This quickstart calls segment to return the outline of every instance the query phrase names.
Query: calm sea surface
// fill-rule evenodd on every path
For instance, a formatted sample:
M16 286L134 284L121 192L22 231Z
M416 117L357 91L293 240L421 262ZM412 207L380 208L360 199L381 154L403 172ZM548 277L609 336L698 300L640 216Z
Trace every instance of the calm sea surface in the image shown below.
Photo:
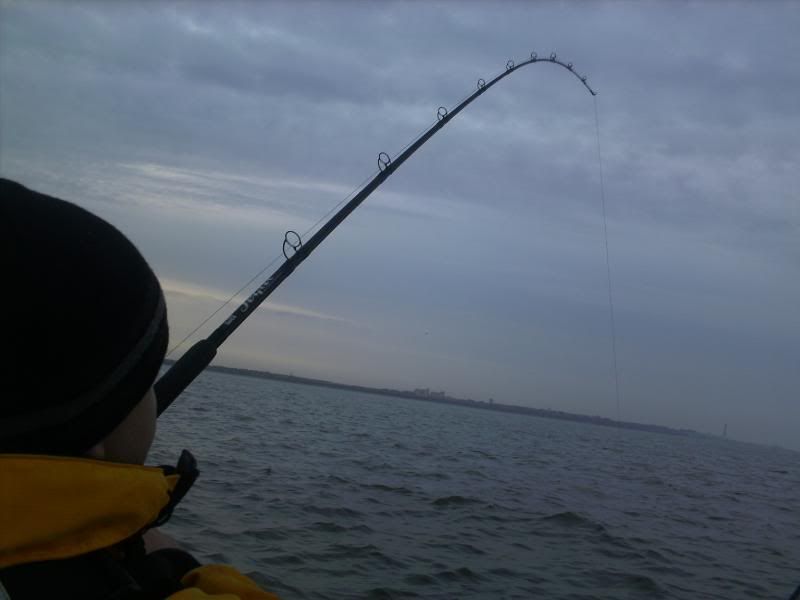
M159 421L159 439L150 458L152 463L174 463L181 448L191 449L203 474L166 528L202 560L231 563L286 599L359 598L787 598L800 581L800 453L716 439L682 437L623 430L206 372Z

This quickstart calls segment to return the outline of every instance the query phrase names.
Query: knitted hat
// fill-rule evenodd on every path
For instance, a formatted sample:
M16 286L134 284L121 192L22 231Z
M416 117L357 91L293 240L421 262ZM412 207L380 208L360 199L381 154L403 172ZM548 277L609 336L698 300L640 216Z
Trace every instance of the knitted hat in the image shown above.
M168 335L165 303L159 281L135 246L113 226L78 206L31 190L13 182L0 178L0 268L2 305L0 337L7 359L0 359L0 452L79 455L108 435L142 399L155 379L165 354Z

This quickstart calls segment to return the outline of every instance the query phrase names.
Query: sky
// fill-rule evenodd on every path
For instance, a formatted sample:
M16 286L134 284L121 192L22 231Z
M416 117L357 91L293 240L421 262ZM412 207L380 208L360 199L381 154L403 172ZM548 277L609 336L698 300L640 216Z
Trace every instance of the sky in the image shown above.
M222 347L215 363L380 387L444 390L451 395L687 428L739 439L800 449L800 69L800 4L793 2L539 2L46 3L1 1L0 6L0 175L84 206L112 222L134 240L158 274L167 295L172 344L178 342L280 254L285 230L307 231L376 171L379 151L393 156L435 120L438 106L453 107L477 86L533 52L570 61L599 94L594 99L570 72L543 62L515 71L455 118L365 201ZM207 335L236 307L235 302L218 313L189 343ZM616 342L619 398L615 390L612 342ZM612 338L608 271L616 325ZM603 194L609 235L604 235Z

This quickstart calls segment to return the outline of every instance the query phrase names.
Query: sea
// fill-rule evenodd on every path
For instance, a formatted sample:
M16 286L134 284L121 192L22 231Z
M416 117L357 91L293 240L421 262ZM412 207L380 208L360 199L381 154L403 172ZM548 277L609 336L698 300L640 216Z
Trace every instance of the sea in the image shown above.
M230 563L284 599L518 599L658 598L721 599L788 598L800 583L800 453L719 438L642 432L205 371L160 419L151 464L174 464L182 448L192 451L202 474L164 529L202 562Z

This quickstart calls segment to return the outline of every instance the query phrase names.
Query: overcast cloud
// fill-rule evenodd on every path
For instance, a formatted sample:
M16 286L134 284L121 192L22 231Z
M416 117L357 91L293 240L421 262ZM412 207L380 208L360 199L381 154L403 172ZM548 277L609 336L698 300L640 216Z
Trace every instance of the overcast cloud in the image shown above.
M285 229L305 231L376 169L378 151L393 155L435 120L438 105L453 106L512 59L523 61L532 51L569 60L596 90L604 171L623 419L720 433L725 422L732 437L799 448L800 391L800 114L800 6L796 3L309 3L0 3L0 174L81 204L109 219L133 238L165 282L175 343L279 253ZM616 417L604 243L593 99L573 76L554 65L536 64L514 73L468 108L406 164L324 244L225 345L216 362L376 386L444 389L454 395Z

